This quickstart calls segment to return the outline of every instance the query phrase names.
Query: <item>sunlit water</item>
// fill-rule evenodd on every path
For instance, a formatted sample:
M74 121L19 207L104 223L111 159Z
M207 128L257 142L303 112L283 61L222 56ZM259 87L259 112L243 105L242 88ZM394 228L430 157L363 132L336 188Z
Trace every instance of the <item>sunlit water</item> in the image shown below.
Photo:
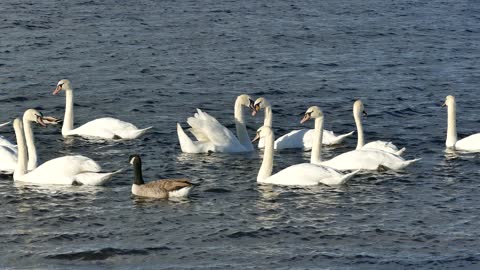
M10 177L0 178L0 268L48 268L187 269L305 269L405 269L478 268L480 260L479 154L445 154L446 110L440 106L447 93L457 96L459 138L480 131L478 99L480 47L480 1L302 1L273 3L269 1L31 1L5 0L0 5L0 123L21 115L25 109L33 107L48 115L63 117L65 95L51 96L58 79L69 78L75 89L75 123L80 124L98 117L111 116L135 123L139 127L155 126L153 130L138 140L97 143L78 139L63 139L56 128L35 128L38 151L42 161L66 154L81 154L95 159L107 170L129 168L104 187L39 187L14 184ZM299 125L300 114L312 105L320 105L326 116L326 128L341 134L355 129L351 109L355 98L362 98L369 115L364 121L367 141L385 139L407 149L406 158L423 158L420 162L399 173L362 174L343 187L289 188L257 185L256 176L263 153L195 155L181 153L176 136L176 122L186 127L185 121L199 106L233 130L233 101L241 93L267 97L273 104L275 133L280 136L290 130L314 124ZM199 184L187 201L159 201L134 198L129 194L134 174L129 167L128 156L133 153L141 153L146 181L166 177L188 177ZM309 161L310 152L282 151L275 154L275 171L292 164ZM356 136L352 136L340 147L325 149L327 158L355 148ZM251 136L262 123L263 114L246 117ZM14 139L12 126L1 128L0 134Z

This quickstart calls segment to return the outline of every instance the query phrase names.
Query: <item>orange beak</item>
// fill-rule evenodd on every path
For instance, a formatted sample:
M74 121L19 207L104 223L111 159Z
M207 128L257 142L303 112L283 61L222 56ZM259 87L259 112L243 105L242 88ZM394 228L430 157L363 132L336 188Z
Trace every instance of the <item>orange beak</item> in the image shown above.
M302 119L301 119L300 123L302 124L307 121L311 118L310 114L306 113Z
M57 85L57 86L53 92L53 95L55 95L62 90L62 85L60 84L61 85Z

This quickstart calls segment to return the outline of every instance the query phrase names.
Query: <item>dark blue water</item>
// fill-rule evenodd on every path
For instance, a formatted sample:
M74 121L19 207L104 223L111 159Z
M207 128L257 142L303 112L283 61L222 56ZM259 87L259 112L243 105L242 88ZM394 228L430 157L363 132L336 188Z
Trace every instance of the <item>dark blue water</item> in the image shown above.
M137 140L102 143L95 143L79 139L63 139L57 128L35 129L39 154L42 161L66 154L80 154L96 159L107 171L128 166L128 156L134 152L142 154L146 179L187 176L199 184L190 199L180 202L143 200L130 197L133 174L130 168L104 187L41 187L16 185L10 177L0 177L0 268L90 269L95 268L137 269L434 269L458 268L478 269L480 265L480 158L479 154L447 155L443 152L446 129L446 109L439 107L447 94L457 96L459 138L480 131L478 98L480 53L480 1L399 1L253 1L87 1L32 1L4 0L0 4L0 123L20 116L26 108L35 107L47 114L63 117L65 97L50 95L59 79L70 78L76 93L76 123L81 124L98 117L112 116L135 123L138 127L154 126L153 131ZM229 128L233 128L233 104L235 97L242 93L269 98L274 107L274 128L278 136L299 126L299 115L312 105L320 105L326 115L326 127L342 134L355 129L350 107L356 98L362 98L369 115L364 122L367 141L379 139L390 140L407 149L406 158L423 157L422 161L401 173L362 174L344 187L287 188L256 185L256 174L261 162L261 153L238 155L182 155L177 141L175 123L183 123L199 107L216 117ZM309 160L310 152L285 151L276 153L275 170ZM327 158L352 149L357 139L352 136L340 147L328 149ZM262 124L262 114L256 118L247 117L250 134ZM13 139L13 129L9 127L0 130L0 134Z

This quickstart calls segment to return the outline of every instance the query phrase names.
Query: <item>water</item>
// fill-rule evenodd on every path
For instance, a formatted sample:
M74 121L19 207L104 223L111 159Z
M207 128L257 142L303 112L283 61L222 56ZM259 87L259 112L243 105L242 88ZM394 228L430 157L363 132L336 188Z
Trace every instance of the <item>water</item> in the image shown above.
M188 177L198 184L190 199L181 201L155 201L132 198L129 192L134 173L129 168L104 187L43 187L15 185L9 177L0 178L0 268L89 269L93 268L144 269L308 269L407 269L478 268L480 260L479 154L447 155L443 152L446 129L446 109L439 107L448 93L457 96L459 138L479 131L478 100L480 45L480 3L476 1L302 1L274 3L270 1L96 1L78 0L65 2L4 0L0 5L0 123L18 116L33 106L48 115L63 117L65 97L50 95L59 79L69 78L76 90L75 105L76 123L81 124L98 117L112 116L135 123L138 127L154 126L153 131L137 140L99 143L76 139L62 139L57 128L35 129L39 154L42 161L66 154L81 154L95 159L108 171L128 166L128 155L140 152L144 162L144 176L149 180L165 177ZM256 174L260 165L261 153L238 155L215 154L201 155L182 154L177 141L175 123L183 123L199 107L216 117L229 128L233 128L233 101L241 93L267 97L273 103L275 133L279 135L301 126L299 115L311 105L321 106L326 116L326 127L342 134L355 129L350 107L356 98L362 98L369 115L364 122L367 140L385 139L407 148L406 158L422 157L422 161L402 173L363 174L344 187L287 188L256 185ZM282 151L275 154L275 171L292 164L309 161L310 152ZM327 149L326 158L353 149L356 137L352 137L339 147ZM247 118L250 135L262 124L262 115ZM0 133L13 139L13 129L7 126Z

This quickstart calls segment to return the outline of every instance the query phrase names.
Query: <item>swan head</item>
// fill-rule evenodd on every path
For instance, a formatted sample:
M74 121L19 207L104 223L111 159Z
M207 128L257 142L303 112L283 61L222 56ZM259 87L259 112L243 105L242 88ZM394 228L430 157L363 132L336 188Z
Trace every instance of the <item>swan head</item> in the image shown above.
M242 94L237 97L237 102L241 102L239 103L243 106L250 107L248 108L253 109L253 106L254 102L250 96L246 94Z
M357 100L354 102L353 109L354 115L359 115L363 114L363 116L367 116L367 113L364 108L363 102L361 100Z
M455 97L453 95L450 95L446 96L446 98L444 104L443 103L442 107L448 106L452 106L455 105Z
M51 116L43 116L43 114L37 110L35 109L29 109L24 112L23 119L25 121L34 122L44 127L48 125L55 125L59 124L63 121L62 120Z
M35 109L29 109L24 112L23 119L25 121L34 122L42 126L42 127L46 127L46 124L43 119L43 114L37 110Z
M321 110L318 106L310 106L305 113L304 117L301 119L300 123L303 123L311 119L320 118L324 116L323 112Z
M254 142L260 139L268 136L272 134L273 132L271 128L267 126L262 126L257 130L255 138L251 141Z
M272 105L263 97L259 97L261 98L257 98L253 104L252 108L252 116L254 116L262 109L266 109L264 108L268 107Z
M71 82L67 79L63 79L58 82L56 87L54 91L53 90L53 95L55 95L61 91L62 90L70 90L72 89L70 83Z
M139 155L138 154L134 154L130 156L129 159L129 163L133 165L136 163L141 163L141 159Z

